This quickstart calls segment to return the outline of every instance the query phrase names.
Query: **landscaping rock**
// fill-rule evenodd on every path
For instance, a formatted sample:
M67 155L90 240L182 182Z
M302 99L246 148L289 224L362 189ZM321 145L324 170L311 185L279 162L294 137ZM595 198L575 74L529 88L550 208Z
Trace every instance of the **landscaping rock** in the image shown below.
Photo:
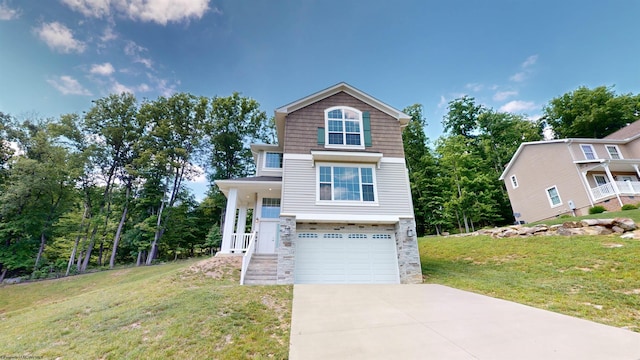
M618 234L622 234L626 231L624 229L618 226L614 226L610 229L614 232Z
M624 218L617 218L612 221L614 226L617 226L621 228L625 231L632 231L637 229L637 227L635 223L632 219Z
M563 227L565 226L558 228L556 232L559 235L566 236L581 235L585 235L585 231L581 228Z
M613 233L612 229L607 228L603 226L597 225L595 226L591 226L583 228L584 230L585 235L608 235Z
M568 222L564 222L562 225L563 228L579 228L583 227L582 223L581 222L573 221L566 221Z
M16 278L8 278L3 280L3 284L17 284L22 282L22 278L18 277Z

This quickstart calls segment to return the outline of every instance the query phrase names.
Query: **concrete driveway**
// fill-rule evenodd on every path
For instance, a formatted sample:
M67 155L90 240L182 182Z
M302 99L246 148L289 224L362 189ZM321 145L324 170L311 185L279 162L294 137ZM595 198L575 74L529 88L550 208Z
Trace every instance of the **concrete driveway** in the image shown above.
M619 359L640 360L640 334L514 303L438 285L294 285L294 291L290 346L290 359L506 359L581 359Z

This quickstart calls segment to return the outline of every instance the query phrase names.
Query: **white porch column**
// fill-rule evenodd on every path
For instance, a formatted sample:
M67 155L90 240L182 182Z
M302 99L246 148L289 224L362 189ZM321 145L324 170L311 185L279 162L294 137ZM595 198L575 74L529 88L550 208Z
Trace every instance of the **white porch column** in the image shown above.
M236 227L236 233L241 234L245 233L247 213L247 206L241 206L239 207L238 216L238 221Z
M237 201L237 188L230 188L227 198L227 203L225 215L225 219L223 231L223 235L221 247L221 253L230 253L232 239L235 227L235 220Z
M639 180L640 178L640 173L639 166L636 164L633 165L633 166L635 170L638 177Z
M622 205L623 207L623 203L620 197L620 192L614 179L607 164L604 164L604 169L608 178L610 183L611 183L617 198L621 207Z
M583 179L583 184L587 190L589 194L588 198L591 206L591 207L595 206L593 202L595 197L591 188L588 181L587 174L586 172L581 172Z

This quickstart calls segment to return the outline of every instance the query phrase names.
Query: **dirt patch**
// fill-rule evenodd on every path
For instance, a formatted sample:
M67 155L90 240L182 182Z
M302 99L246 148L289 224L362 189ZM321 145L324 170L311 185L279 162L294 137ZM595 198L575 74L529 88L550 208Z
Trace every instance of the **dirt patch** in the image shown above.
M208 277L209 277L219 280L225 279L232 280L239 280L239 275L242 264L242 256L220 256L218 257L213 257L203 260L192 265L187 270L187 272L194 273L201 273Z
M607 248L619 248L624 246L623 244L613 243L604 243L603 246Z

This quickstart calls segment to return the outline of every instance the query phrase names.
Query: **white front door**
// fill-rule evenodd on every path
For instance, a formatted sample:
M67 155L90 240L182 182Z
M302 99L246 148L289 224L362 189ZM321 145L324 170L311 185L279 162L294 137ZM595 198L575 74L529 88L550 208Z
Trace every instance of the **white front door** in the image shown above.
M279 219L262 219L259 224L258 238L256 245L256 252L263 254L271 254L275 253L276 245L277 240L279 235Z

